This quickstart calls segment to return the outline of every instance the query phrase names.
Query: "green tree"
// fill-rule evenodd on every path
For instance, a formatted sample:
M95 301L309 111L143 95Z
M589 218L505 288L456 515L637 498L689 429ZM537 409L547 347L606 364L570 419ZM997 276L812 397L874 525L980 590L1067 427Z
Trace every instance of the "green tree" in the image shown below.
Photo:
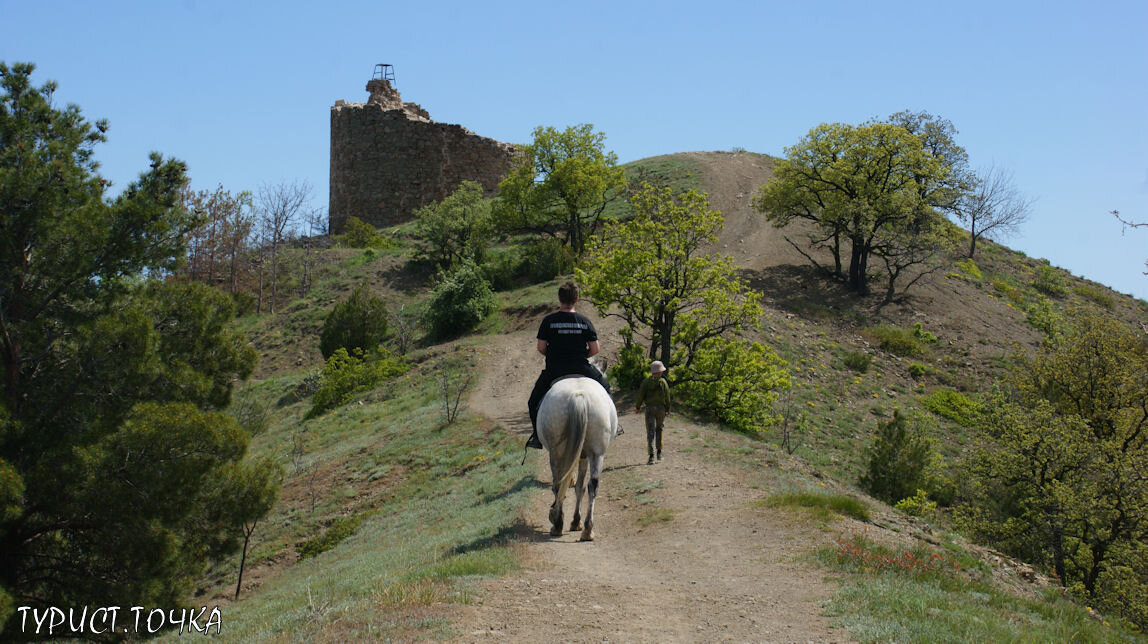
M486 244L492 232L491 202L484 199L482 185L472 181L463 181L454 192L441 201L422 207L415 212L415 235L421 240L419 255L429 260L442 269L449 269L466 258L480 265L484 258Z
M581 255L589 238L598 228L607 205L624 193L626 183L624 170L617 166L616 154L604 150L605 134L594 131L591 124L582 124L559 131L552 127L536 127L533 133L533 142L521 148L522 156L500 184L495 214L498 227L504 232L532 232L561 238L577 255Z
M755 326L761 314L758 295L745 287L738 278L731 258L704 252L704 245L714 242L723 223L722 213L711 209L705 196L695 190L675 195L670 188L657 188L647 185L630 200L636 215L631 220L610 226L602 239L592 242L577 276L586 296L603 315L621 317L632 334L649 340L648 357L660 359L668 368L690 364L696 350L705 340Z
M460 334L472 329L488 315L494 311L497 305L493 292L481 271L473 262L464 261L453 269L439 274L423 316L423 321L431 336L440 339Z
M985 433L969 461L972 504L964 509L965 522L978 534L1017 556L1052 569L1063 585L1099 606L1110 606L1144 627L1148 626L1148 579L1126 573L1142 563L1148 532L1148 388L1148 345L1140 333L1111 318L1088 313L1066 324L1058 335L1047 338L1039 355L1021 361L1010 374L1007 383L986 404ZM1127 603L1127 593L1140 600Z
M320 335L320 350L325 360L329 359L337 349L343 348L352 353L356 349L371 351L384 341L388 333L388 321L389 315L382 300L378 297L370 294L365 283L356 287L348 298L335 306L325 319Z
M786 149L786 158L774 166L775 179L761 188L753 203L775 227L783 227L796 220L807 220L814 225L809 245L830 250L835 263L831 273L845 280L850 288L862 294L869 293L868 276L870 259L875 256L885 260L890 277L887 298L895 291L893 285L906 268L926 263L946 246L937 242L946 238L935 234L941 210L950 208L962 188L959 165L950 157L961 149L952 143L950 128L925 126L937 122L931 116L903 113L892 118L918 128L920 134L899 124L871 122L856 126L844 124L823 124L810 131L798 144Z
M861 487L875 497L891 504L913 496L919 490L926 490L929 486L927 479L927 469L933 457L932 445L920 432L919 427L909 428L905 417L899 410L895 410L893 418L885 423L879 423L873 442L867 449L867 468L859 480Z
M766 346L733 339L738 332L756 328L761 314L758 295L744 287L730 258L704 252L704 246L715 241L723 220L720 213L711 209L705 196L693 190L675 195L671 189L646 185L631 199L635 218L608 226L603 238L592 241L577 276L586 296L603 315L620 317L626 322L623 354L631 364L634 360L633 339L644 338L648 341L648 359L658 358L669 368L673 384L683 386L683 394L697 407L711 411L738 428L756 431L772 423L769 408L775 390L789 386L783 363Z
M88 123L73 104L61 110L52 106L53 83L31 87L32 64L0 65L0 353L0 607L6 597L27 606L175 605L208 560L235 549L238 540L219 536L221 527L238 525L241 517L213 515L203 495L219 468L242 459L248 438L230 415L217 411L229 404L232 381L251 374L256 355L243 338L228 329L234 310L230 297L200 284L149 282L143 276L170 274L185 255L185 240L202 221L179 205L186 180L184 164L152 154L149 169L113 199L106 196L107 182L98 176L92 150L104 137L106 122Z

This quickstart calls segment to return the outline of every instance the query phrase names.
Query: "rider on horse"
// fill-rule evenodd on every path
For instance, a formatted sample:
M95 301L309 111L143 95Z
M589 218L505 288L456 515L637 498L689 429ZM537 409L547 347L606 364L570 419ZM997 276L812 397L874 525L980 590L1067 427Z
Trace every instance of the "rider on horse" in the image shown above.
M553 382L562 376L575 375L588 377L598 381L609 395L610 389L605 376L587 360L600 351L596 330L588 318L576 312L574 308L579 299L579 290L576 284L568 281L560 286L558 292L560 311L548 315L542 320L537 336L537 349L545 358L545 368L537 379L529 399L528 405L533 431L526 447L541 449L542 445L537 436L537 418L539 405Z

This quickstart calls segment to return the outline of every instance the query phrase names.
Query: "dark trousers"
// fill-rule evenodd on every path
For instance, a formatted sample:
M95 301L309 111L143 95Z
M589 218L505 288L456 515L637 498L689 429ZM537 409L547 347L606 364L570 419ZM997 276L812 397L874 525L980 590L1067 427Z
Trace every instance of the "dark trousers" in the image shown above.
M651 458L654 457L656 444L656 453L660 456L662 452L662 440L664 421L667 411L666 407L659 405L646 405L645 416L645 420L647 431L648 453Z
M545 395L554 381L564 376L573 375L585 376L596 380L605 390L608 395L611 391L605 376L596 368L588 363L560 370L543 370L537 379L528 401L528 407L532 426L536 429L536 423L539 406Z

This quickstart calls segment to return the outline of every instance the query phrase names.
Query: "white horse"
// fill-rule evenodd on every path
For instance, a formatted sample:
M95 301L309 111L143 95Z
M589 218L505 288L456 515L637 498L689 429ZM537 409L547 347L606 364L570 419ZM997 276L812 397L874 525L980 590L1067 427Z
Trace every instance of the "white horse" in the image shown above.
M618 415L613 401L600 384L591 378L576 376L556 380L540 404L537 420L538 434L543 445L549 452L554 500L549 513L552 537L562 535L563 514L562 505L567 489L572 484L574 466L577 461L576 503L570 531L582 530L580 508L583 493L586 489L586 474L589 469L589 489L585 523L580 540L593 541L593 510L606 450L618 430Z

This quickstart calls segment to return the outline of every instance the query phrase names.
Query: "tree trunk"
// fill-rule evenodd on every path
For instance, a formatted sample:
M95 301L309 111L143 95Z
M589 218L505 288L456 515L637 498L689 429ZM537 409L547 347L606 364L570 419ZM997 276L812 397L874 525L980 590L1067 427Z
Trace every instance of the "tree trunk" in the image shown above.
M245 564L246 554L248 547L250 538L255 528L255 522L253 522L249 529L244 525L244 539L236 589L234 599L238 600L240 592L242 580Z

